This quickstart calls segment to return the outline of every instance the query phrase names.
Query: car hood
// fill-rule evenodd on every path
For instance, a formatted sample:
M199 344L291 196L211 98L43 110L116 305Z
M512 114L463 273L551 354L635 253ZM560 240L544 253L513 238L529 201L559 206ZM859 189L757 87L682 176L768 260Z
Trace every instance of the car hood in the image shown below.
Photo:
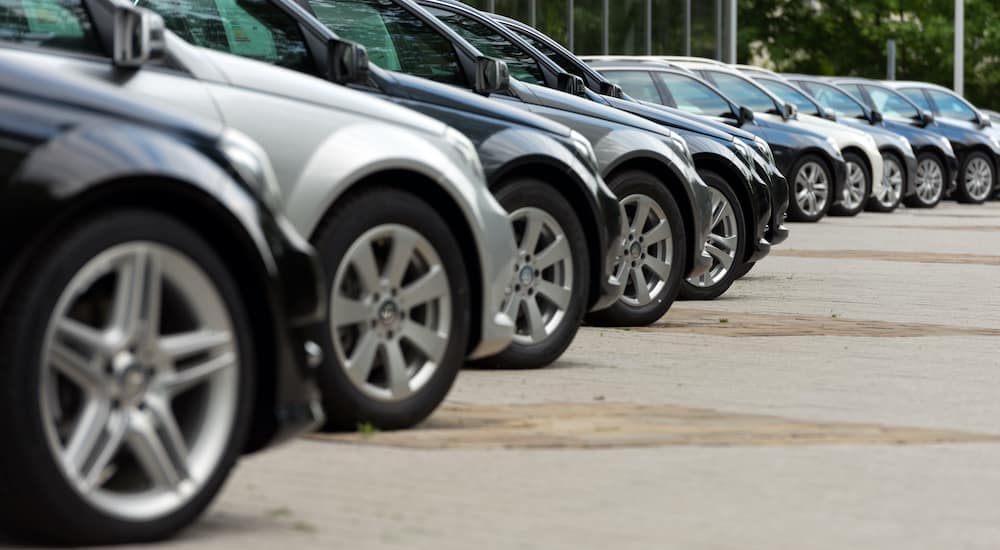
M493 118L566 137L570 136L571 128L521 109L511 107L457 87L402 73L373 68L373 70L379 70L383 78L390 79L411 99L467 112L486 117Z

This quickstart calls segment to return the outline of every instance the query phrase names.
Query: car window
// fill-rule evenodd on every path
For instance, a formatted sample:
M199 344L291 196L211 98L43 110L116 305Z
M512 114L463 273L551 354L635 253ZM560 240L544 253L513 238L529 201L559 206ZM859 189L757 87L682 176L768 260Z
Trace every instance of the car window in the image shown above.
M871 86L865 86L865 89L873 101L875 109L888 116L907 118L915 118L919 117L919 113L915 107L896 92L883 88Z
M795 105L801 113L819 116L821 115L816 104L805 95L794 87L778 81L770 79L759 78L758 82L774 94L786 102Z
M86 53L99 54L103 53L92 24L81 0L0 0L0 41L10 42L39 47L49 47Z
M855 118L865 118L865 113L859 101L855 100L847 93L829 85L811 82L800 82L801 86L820 102L821 104L837 113L839 116L843 116Z
M576 63L565 55L556 50L546 43L532 36L519 31L515 29L509 29L514 33L551 60L563 70L586 80L588 76L586 72Z
M850 94L859 99L867 103L864 98L865 97L859 85L855 84L839 84L839 86Z
M777 113L777 107L771 97L753 84L737 76L726 73L714 71L705 71L714 81L717 87L732 100L738 104L749 107L752 111L763 113Z
M202 47L253 59L304 72L312 72L313 64L299 27L293 19L264 0L137 0L136 5L154 10L162 16L168 28L190 43Z
M398 71L443 83L464 86L467 82L451 42L428 24L401 6L384 0L308 0L319 21L342 37L363 44L368 50L371 61L382 68Z
M936 112L942 116L948 118L974 122L978 120L976 112L962 100L950 94L936 90L927 90L927 93L937 108Z
M544 76L537 62L525 51L489 27L473 19L454 12L432 8L426 8L435 16L450 27L474 46L484 55L500 59L506 62L513 78L525 82L533 84L544 84Z
M732 115L732 109L727 100L710 87L690 77L673 73L653 72L653 76L665 85L673 99L676 107L684 111L700 115L719 117Z
M615 84L619 85L623 89L625 93L639 100L661 104L663 101L656 86L649 73L645 71L639 71L615 70L602 73L605 77Z
M928 111L933 111L933 109L922 90L918 89L904 89L899 92L909 99L921 109Z

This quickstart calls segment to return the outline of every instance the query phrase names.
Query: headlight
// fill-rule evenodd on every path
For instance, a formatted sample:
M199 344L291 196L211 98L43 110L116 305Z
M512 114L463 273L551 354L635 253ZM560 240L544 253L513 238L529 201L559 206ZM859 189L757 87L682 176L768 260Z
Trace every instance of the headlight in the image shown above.
M755 136L754 141L755 146L758 151L767 161L771 166L776 164L772 149L766 141L759 137Z
M570 134L570 140L573 146L573 150L575 154L584 164L588 168L597 174L601 173L595 151L590 141L577 131L573 130Z
M282 207L282 199L281 190L276 176L267 154L257 143L244 134L233 129L227 129L223 134L219 144L220 149L233 169L246 184L259 194L265 205L275 212L279 212Z
M485 181L485 176L479 155L471 141L464 135L453 128L449 127L445 132L444 137L449 144L455 149L459 156L465 164L467 168L471 169L476 175Z

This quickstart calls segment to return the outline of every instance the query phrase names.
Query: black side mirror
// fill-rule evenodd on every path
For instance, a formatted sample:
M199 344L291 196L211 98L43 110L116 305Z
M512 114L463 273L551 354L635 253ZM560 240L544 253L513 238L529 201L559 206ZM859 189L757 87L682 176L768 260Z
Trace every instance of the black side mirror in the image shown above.
M602 95L622 99L624 98L624 90L618 85L608 81L602 81L599 85L599 93Z
M583 96L586 92L586 85L581 77L567 73L560 73L557 78L557 88L561 91L577 96Z
M935 122L935 117L933 113L929 111L924 110L920 112L919 121L922 127L927 127Z
M788 120L797 118L798 110L796 106L789 103L784 103L782 110L782 115L784 120Z
M751 122L755 119L755 115L752 109L746 106L740 106L738 114L738 126L741 127L746 124Z
M132 68L139 67L150 61L162 59L165 54L165 25L161 16L149 10L129 5L117 5L114 12L112 58L115 66Z
M823 118L832 121L837 122L837 116L836 112L831 109L824 107L820 106L821 113Z
M367 82L370 72L369 61L367 50L360 44L336 38L330 38L327 43L327 52L329 65L327 79L339 84L359 84Z
M879 124L884 121L884 116L880 111L876 110L872 110L870 116L870 121L872 125Z
M476 75L474 91L483 95L488 95L493 93L507 91L510 87L510 75L509 68L504 61L494 58L483 56L476 59Z

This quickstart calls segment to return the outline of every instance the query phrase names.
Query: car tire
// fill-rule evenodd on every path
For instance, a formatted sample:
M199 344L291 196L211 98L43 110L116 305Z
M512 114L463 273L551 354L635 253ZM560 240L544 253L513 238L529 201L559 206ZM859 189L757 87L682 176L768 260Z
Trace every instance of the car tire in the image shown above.
M833 201L833 190L836 186L830 169L822 158L814 154L804 154L794 165L790 173L789 184L791 194L787 214L789 221L815 223L824 218L829 210Z
M170 216L144 209L119 209L75 223L48 240L37 257L29 258L0 319L0 340L6 352L0 357L0 437L11 443L0 455L0 529L20 541L74 546L149 542L169 537L195 520L215 498L243 450L249 429L255 370L249 317L238 286L216 250L187 225ZM193 386L182 386L181 356L186 368L203 369L187 378ZM162 315L148 315L148 304L158 304Z
M632 229L624 241L621 259L615 267L615 272L625 288L623 296L609 308L588 314L586 319L589 324L597 326L644 326L654 323L664 316L676 299L686 274L688 241L679 206L673 196L659 179L643 171L626 171L610 178L608 185L620 199L626 210L627 221ZM640 253L635 260L630 260L637 247ZM648 212L644 221L638 219L642 211ZM652 275L652 289L647 275Z
M888 153L883 156L883 190L880 195L869 199L865 208L868 212L890 213L896 210L901 203L906 185L907 175L904 162L896 154Z
M945 178L946 171L944 165L938 156L932 153L922 153L917 156L916 193L903 199L903 203L909 208L934 208L940 203L943 197L946 185Z
M714 172L702 171L700 175L707 185L711 188L713 225L708 242L712 247L708 249L713 258L712 267L704 274L696 278L688 278L682 283L679 295L681 300L713 300L726 292L738 278L740 270L744 264L748 240L745 217L739 200L724 179ZM735 244L728 244L728 250L723 246L735 236Z
M961 203L970 204L981 204L990 198L994 190L996 179L996 170L995 165L988 155L980 151L972 151L966 155L961 165L954 197Z
M873 186L873 180L871 170L863 158L855 152L844 152L844 157L847 168L847 175L841 198L829 207L829 215L841 217L853 217L862 212L870 197Z
M445 398L463 364L469 338L471 314L470 282L462 252L453 230L436 210L414 193L383 186L369 186L342 199L327 215L312 239L323 263L330 300L330 320L322 341L328 362L318 375L327 419L324 431L349 431L370 425L383 431L410 428L427 418Z
M526 369L545 367L559 358L575 338L587 308L591 268L585 233L577 214L563 195L547 182L530 178L521 178L502 184L495 193L496 199L510 213L519 253L510 285L511 292L502 308L515 322L514 342L500 354L475 362L474 366L491 368ZM539 260L544 253L547 259Z
M755 266L757 262L750 262L742 264L741 268L737 272L737 276L736 274L737 279L741 279L751 272Z

